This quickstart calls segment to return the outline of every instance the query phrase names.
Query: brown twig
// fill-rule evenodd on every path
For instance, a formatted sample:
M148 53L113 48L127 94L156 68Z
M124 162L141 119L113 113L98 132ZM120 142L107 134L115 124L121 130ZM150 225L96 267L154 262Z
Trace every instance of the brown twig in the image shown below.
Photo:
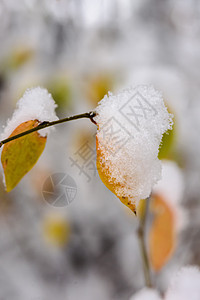
M92 122L96 124L94 120L93 119L96 115L96 113L92 111L90 112L89 112L72 116L62 119L50 122L46 121L39 124L38 126L31 129L23 132L14 136L8 138L1 141L0 142L0 147L1 147L5 144L11 141L19 138L29 134L36 131L52 126L70 121L79 119L84 118L89 118Z
M137 233L138 235L142 259L143 267L145 281L145 285L148 287L152 287L152 283L150 273L150 268L148 255L146 246L145 241L145 233L147 217L148 216L149 204L151 196L151 194L146 200L145 207L145 211L142 217L141 217Z

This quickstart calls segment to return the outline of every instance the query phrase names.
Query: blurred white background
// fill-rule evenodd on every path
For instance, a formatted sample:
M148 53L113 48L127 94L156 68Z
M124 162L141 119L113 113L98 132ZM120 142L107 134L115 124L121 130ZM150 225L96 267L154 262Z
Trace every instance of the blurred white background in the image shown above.
M7 120L13 113L17 101L23 94L26 89L38 85L47 88L52 94L58 105L57 114L61 117L92 110L108 91L116 92L131 85L151 83L162 92L169 111L174 114L174 130L166 139L165 145L162 149L161 158L173 160L184 176L182 202L187 214L188 224L177 239L177 247L173 257L158 276L154 273L154 279L161 290L166 289L171 271L187 263L200 265L200 217L200 138L200 1L166 0L43 0L0 0L0 124L2 132ZM87 167L78 154L80 149L87 144L93 150L90 163L95 163L95 125L87 120L80 120L57 126L55 131L49 136L45 151L37 164L13 191L8 194L4 191L2 177L0 183L0 300L99 300L127 300L140 288L144 285L141 261L136 233L137 220L103 184L98 176L96 169ZM77 191L76 196L72 203L62 208L56 207L45 202L42 195L43 185L47 177L60 172L67 174L75 181Z

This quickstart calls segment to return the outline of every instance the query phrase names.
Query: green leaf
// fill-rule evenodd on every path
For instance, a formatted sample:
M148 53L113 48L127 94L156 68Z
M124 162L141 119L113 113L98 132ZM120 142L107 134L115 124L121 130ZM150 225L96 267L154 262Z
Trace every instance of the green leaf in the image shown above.
M47 138L40 136L37 131L19 138L15 140L11 141L4 145L2 152L1 159L2 165L4 170L6 189L9 193L19 182L22 178L36 163L43 151L45 147ZM30 120L19 125L12 133L10 137L31 129L39 125L39 120Z
M173 159L174 153L174 147L176 143L176 133L177 135L176 129L177 131L176 124L176 116L175 116L173 111L170 111L172 110L168 108L168 111L174 115L173 120L174 121L173 128L164 133L162 139L159 150L158 158L161 159ZM166 103L165 104L167 107Z
M167 159L171 158L172 154L173 147L175 142L175 130L173 126L172 130L169 130L163 135L161 145L159 151L158 158L161 159Z

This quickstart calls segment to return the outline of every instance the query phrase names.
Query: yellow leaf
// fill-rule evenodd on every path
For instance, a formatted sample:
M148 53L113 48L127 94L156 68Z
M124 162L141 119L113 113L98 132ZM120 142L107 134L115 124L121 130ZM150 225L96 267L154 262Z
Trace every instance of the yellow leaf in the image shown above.
M34 55L34 50L29 47L22 45L14 47L14 51L8 56L4 63L6 69L17 70L21 67L26 63L32 59Z
M154 219L149 233L149 249L150 261L152 266L155 271L159 271L167 262L173 254L176 242L175 225L175 217L173 212L171 208L163 198L158 195L152 196L151 210L154 215Z
M63 216L55 215L49 215L45 217L43 225L43 231L45 240L50 244L54 246L61 247L65 245L68 241L70 234L70 226L67 221L67 220L62 217Z
M97 104L109 91L113 89L114 83L114 79L111 74L100 74L96 76L92 76L92 80L91 78L88 83L87 94L87 98L93 103Z
M141 199L138 204L136 210L136 215L141 219L143 219L145 217L146 207L146 201L148 200L144 199Z
M9 143L5 144L2 151L1 160L4 171L6 187L7 192L11 191L19 182L22 178L35 164L44 150L46 142L47 137L41 137L37 131L32 133L25 136L9 142ZM30 120L19 125L12 133L10 137L18 134L27 130L29 130L39 125L39 121L35 120Z
M97 168L100 178L107 188L112 192L119 198L121 202L129 208L135 213L136 213L136 208L134 204L127 198L129 197L122 197L119 193L118 191L121 190L118 188L123 188L122 183L116 180L118 179L114 178L113 177L109 168L105 168L105 162L104 164L105 156L105 155L99 146L98 137L96 137L96 147L97 157L96 162Z

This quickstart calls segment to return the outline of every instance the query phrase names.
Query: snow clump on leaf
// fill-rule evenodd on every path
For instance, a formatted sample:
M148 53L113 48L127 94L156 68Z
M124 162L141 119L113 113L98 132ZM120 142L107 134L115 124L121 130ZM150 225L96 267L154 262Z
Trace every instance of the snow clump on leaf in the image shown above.
M39 122L48 121L53 121L58 120L58 117L56 116L55 109L57 106L54 101L50 93L46 89L39 87L35 87L37 88L27 89L21 99L17 103L17 107L13 114L12 118L8 121L1 138L4 139L10 136L10 135L21 123L32 120L38 120ZM46 136L49 132L51 128L46 128L39 132L41 136Z

